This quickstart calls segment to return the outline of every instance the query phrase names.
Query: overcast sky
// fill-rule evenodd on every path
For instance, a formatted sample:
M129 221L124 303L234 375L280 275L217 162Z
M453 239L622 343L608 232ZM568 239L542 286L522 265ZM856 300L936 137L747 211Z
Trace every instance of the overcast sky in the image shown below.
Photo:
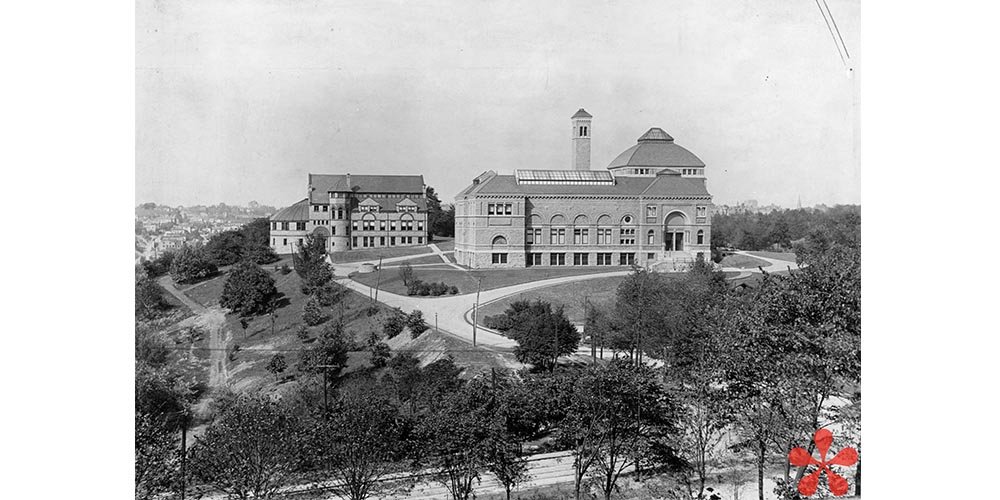
M607 1L486 2L442 1L140 0L136 5L136 201L176 205L259 202L282 207L306 197L306 173L421 174L446 202L487 169L509 174L516 168L570 169L570 116L581 106L594 115L592 168L601 169L651 127L661 127L705 162L709 189L719 205L749 199L786 206L860 202L859 113L859 0L827 0L851 57L845 66L815 0Z

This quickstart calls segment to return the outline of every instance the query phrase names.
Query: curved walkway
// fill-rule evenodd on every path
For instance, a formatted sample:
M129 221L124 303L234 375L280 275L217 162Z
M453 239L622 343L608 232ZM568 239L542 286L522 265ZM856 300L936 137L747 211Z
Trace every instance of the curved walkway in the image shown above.
M774 273L782 271L795 270L799 269L799 265L795 262L776 259L765 257L758 255L753 255L745 251L737 251L733 254L741 255L752 258L762 260L768 263L768 266L763 267L763 271L769 273ZM741 274L729 279L734 280L744 278L756 273L761 273L761 268L748 269L732 267L724 267L721 271L728 272L737 272Z

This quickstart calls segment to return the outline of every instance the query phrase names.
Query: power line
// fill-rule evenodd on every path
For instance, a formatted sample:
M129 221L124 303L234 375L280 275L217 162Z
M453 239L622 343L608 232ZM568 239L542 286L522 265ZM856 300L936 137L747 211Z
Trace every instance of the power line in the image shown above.
M829 8L827 4L826 0L822 0L831 21L839 39L840 43L843 48L844 52L847 56L848 60L850 57L848 51L832 13Z
M842 62L846 67L847 63L842 50L840 43L838 43L836 36L828 18L826 12L820 4L820 0L815 0L815 2L822 15L825 22L836 46L838 51L838 54L842 60Z

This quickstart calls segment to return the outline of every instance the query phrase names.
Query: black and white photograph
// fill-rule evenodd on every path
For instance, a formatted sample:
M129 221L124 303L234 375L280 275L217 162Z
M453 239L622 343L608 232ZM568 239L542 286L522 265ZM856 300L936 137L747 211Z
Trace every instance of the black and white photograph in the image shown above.
M656 1L432 1L142 0L135 2L134 367L135 499L642 499L751 500L861 497L861 8L858 0Z

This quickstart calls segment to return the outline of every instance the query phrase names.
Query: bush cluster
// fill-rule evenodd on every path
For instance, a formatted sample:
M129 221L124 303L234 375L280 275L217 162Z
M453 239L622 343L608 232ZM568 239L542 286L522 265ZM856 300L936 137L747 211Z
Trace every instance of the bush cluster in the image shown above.
M410 330L411 334L411 338L416 339L421 334L428 329L428 325L424 322L422 311L418 310L413 310L408 316L406 320L406 325Z
M316 297L315 296L309 298L304 305L303 310L303 320L307 325L312 326L319 325L329 318L324 314Z
M413 280L407 287L407 294L413 296L413 295L426 296L438 296L448 294L454 295L458 293L459 289L455 286L450 286L442 282L425 283L425 282L418 280Z
M512 319L506 314L497 314L499 315L485 316L483 319L483 325L488 328L503 332L508 330L513 327L514 323Z
M407 322L407 315L398 309L394 309L388 318L386 318L383 324L383 332L387 338L391 339L401 333L406 326Z

